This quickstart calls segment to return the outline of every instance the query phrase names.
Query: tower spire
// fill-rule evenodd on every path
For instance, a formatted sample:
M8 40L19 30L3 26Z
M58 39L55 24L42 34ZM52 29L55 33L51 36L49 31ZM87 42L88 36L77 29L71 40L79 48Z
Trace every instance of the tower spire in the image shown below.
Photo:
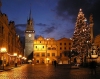
M29 19L31 19L31 8L30 10Z
M29 19L32 19L31 8L31 4L30 7Z

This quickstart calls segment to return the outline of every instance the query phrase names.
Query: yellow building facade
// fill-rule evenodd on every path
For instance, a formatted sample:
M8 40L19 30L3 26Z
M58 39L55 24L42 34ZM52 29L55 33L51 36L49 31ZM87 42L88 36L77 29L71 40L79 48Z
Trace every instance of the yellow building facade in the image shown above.
M9 23L7 15L4 13L3 14L0 10L0 50L2 48L6 48L7 51L2 53L2 51L0 51L0 61L3 61L0 63L3 63L5 65L10 64L14 64L15 58L13 55L15 53L17 53L17 57L19 55L23 55L24 51L24 49L21 42L19 35L17 35L15 29L15 25L14 21L10 21Z
M56 40L53 38L45 38L41 36L40 36L36 39L35 39L33 44L35 45L33 45L34 55L33 53L34 59L34 63L37 64L41 64L45 63L52 64L55 59L58 63L62 63L63 62L62 57L64 58L63 56L63 52L66 51L71 50L72 40L68 39L69 38L64 38L57 40ZM66 59L66 63L68 63L68 59ZM66 58L68 57L64 57Z

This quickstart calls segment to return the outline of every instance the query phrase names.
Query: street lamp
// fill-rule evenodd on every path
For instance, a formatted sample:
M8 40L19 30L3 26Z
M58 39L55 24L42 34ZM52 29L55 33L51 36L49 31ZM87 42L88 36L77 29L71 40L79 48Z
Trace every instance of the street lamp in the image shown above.
M1 54L3 54L3 61L2 63L3 67L3 71L4 69L4 54L7 53L7 49L5 48L1 48L0 51Z
M26 57L22 57L23 61L23 63L26 63L26 59L28 59Z
M12 54L15 56L15 67L17 67L17 53Z

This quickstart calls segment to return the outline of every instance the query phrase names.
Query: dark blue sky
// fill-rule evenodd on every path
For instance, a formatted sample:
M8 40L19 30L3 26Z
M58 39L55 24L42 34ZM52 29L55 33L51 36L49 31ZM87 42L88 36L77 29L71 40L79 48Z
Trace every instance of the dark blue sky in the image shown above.
M22 37L24 34L24 33L26 27L27 19L29 16L30 8L31 6L32 16L34 20L34 29L36 33L34 34L37 36L41 35L42 36L46 38L49 37L57 39L59 39L63 37L70 38L72 37L74 30L76 19L80 8L82 8L84 14L88 21L90 14L93 14L94 20L94 35L100 34L100 7L100 0L1 0L2 4L1 10L3 11L1 12L7 14L9 22L10 20L15 21L16 29L17 33L21 35Z

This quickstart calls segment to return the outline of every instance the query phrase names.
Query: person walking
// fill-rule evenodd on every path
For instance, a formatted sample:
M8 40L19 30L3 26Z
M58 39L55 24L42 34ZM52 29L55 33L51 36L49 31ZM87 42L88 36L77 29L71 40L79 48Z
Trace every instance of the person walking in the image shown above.
M54 62L54 65L56 68L57 64L56 59Z
M96 74L96 65L97 67L96 61L91 61L90 64L91 74Z

